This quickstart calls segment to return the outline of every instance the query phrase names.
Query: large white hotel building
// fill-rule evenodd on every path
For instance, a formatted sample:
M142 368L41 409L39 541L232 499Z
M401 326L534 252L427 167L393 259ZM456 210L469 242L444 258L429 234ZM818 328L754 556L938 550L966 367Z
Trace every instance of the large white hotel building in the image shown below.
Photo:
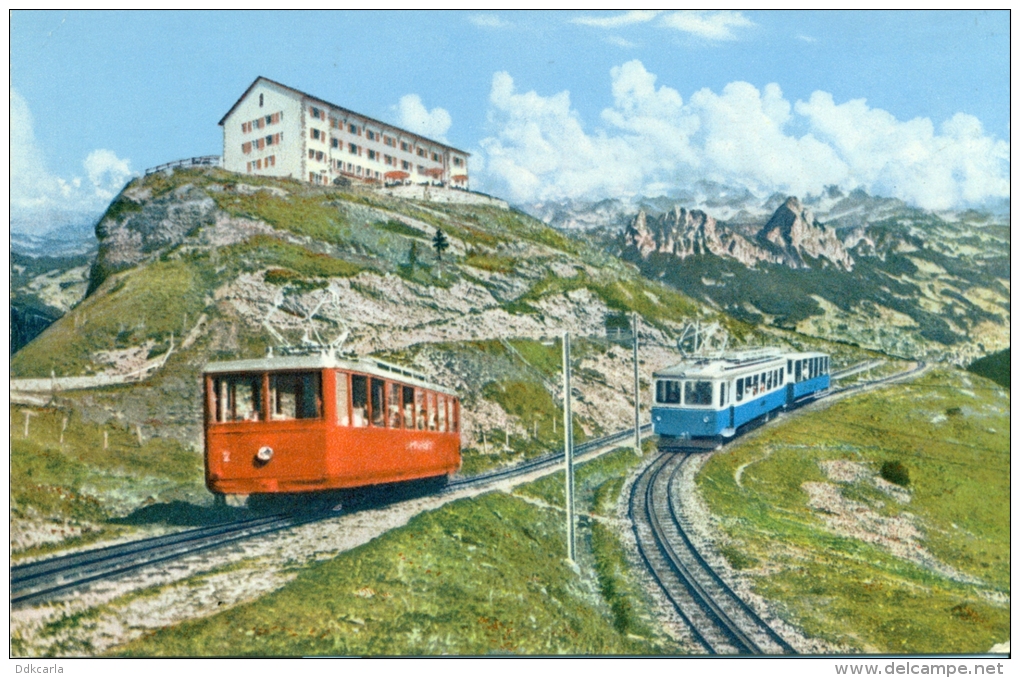
M468 188L468 153L444 144L351 111L263 77L258 77L219 122L223 129L223 168L234 172L293 178L327 186L340 177L371 182L441 183L453 187Z

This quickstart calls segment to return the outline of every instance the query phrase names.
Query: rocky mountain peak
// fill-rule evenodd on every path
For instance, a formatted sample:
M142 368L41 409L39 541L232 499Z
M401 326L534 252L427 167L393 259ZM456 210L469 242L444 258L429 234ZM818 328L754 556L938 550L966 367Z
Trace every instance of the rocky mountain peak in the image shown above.
M816 219L809 208L803 205L797 197L789 197L777 210L756 236L758 243L777 257L782 263L794 267L806 267L805 256L816 259L824 258L846 270L852 270L854 262L833 229L827 227Z

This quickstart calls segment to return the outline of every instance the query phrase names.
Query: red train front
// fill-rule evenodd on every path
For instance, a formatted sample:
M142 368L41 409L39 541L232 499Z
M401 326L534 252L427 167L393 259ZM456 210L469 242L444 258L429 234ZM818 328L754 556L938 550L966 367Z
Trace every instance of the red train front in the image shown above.
M460 470L460 411L457 396L409 370L372 359L342 359L326 354L273 357L208 364L204 374L206 487L215 494L291 493L354 487L445 476Z

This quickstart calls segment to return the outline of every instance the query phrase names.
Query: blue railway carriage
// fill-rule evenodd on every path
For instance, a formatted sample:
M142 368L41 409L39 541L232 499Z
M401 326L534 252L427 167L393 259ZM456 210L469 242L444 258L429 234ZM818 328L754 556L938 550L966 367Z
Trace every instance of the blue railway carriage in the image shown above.
M754 349L726 353L711 357L688 360L654 374L655 392L652 413L653 429L660 438L660 447L694 447L713 448L734 435L741 426L757 420L766 420L775 412L828 388L828 357L818 353L787 353L777 349Z
M787 364L787 407L808 399L814 398L828 390L830 386L829 356L823 353L812 352L786 354Z

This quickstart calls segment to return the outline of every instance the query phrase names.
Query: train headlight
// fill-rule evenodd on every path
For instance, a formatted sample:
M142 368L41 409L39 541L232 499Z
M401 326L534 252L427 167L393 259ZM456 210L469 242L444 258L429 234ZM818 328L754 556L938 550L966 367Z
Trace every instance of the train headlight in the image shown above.
M710 417L706 415L706 416L703 417L703 423L709 423L710 419Z
M268 463L272 459L274 452L272 448L268 446L262 446L258 451L256 455L257 460L262 463Z

